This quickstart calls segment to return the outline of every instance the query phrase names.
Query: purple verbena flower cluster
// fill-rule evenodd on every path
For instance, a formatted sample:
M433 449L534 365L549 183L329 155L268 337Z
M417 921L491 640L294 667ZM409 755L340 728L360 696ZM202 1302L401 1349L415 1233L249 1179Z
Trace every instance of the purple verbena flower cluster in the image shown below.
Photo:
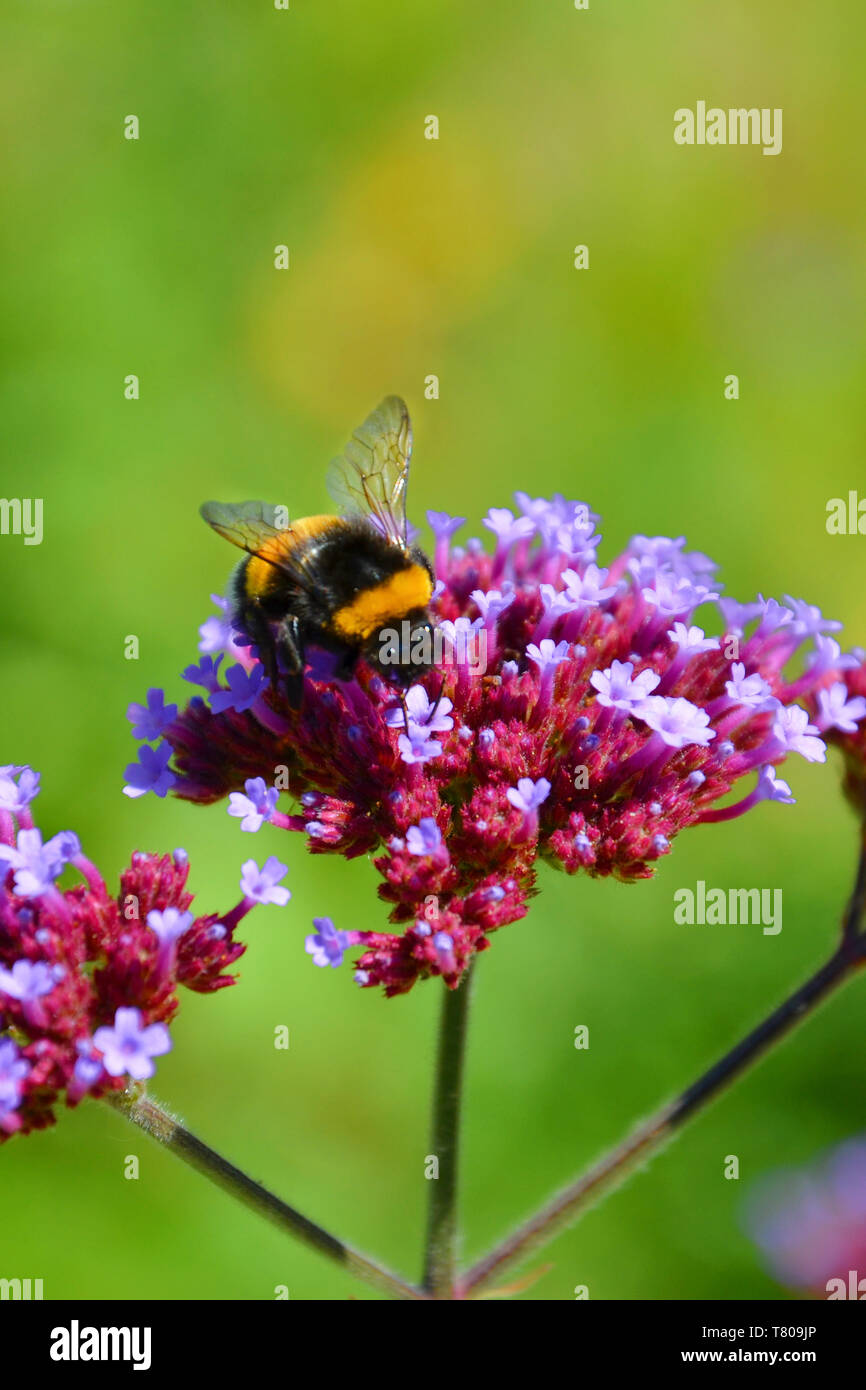
M252 860L245 865L241 900L228 914L194 916L186 886L189 865L184 850L170 856L136 853L121 877L118 895L110 894L100 872L84 854L76 834L66 830L45 841L33 821L31 804L39 788L39 775L29 767L0 766L0 1140L50 1125L60 1100L73 1107L86 1095L97 1097L153 1075L155 1058L171 1050L168 1027L178 1007L178 986L209 993L235 982L228 971L246 947L233 939L239 921L256 902L286 901L289 891L275 887L287 868L273 859L260 871ZM77 872L80 882L61 889L58 881L70 870Z
M303 707L297 712L265 679L255 653L223 618L204 624L201 660L183 675L202 689L178 715L156 690L129 717L151 739L127 773L131 796L149 789L203 803L229 798L229 811L249 833L267 824L303 833L313 854L374 855L394 931L339 931L324 917L306 945L317 965L337 964L348 946L362 947L354 979L394 996L431 974L455 988L474 955L488 947L491 932L526 915L539 858L560 869L631 881L648 876L684 827L733 819L766 800L790 803L794 796L775 770L793 752L814 763L827 757L822 734L862 729L866 702L849 682L852 664L830 634L840 627L803 600L759 598L745 605L721 596L713 561L686 548L684 538L636 536L606 570L597 564L597 517L582 503L517 495L518 511L494 507L483 523L496 540L492 554L476 540L454 549L451 536L463 520L430 512L437 580L432 609L449 655L407 692L404 711L394 686L362 663L348 684L314 666L307 674ZM732 804L728 794L749 774L753 788ZM806 655L803 670L788 673L797 652ZM293 799L289 810L276 809L281 794Z

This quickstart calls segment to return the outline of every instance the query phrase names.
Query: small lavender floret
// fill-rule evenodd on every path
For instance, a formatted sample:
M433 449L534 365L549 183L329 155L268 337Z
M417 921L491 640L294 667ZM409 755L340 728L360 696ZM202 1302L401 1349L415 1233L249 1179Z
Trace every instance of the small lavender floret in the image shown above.
M255 860L251 859L243 863L240 886L245 898L261 904L286 905L291 897L290 891L279 884L288 871L288 867L274 856L270 856L260 870Z
M143 1026L141 1011L133 1007L116 1009L113 1027L104 1026L97 1029L93 1036L93 1045L103 1056L103 1064L108 1074L115 1077L126 1075L137 1081L147 1080L155 1074L154 1058L171 1051L172 1043L168 1029L162 1022Z
M127 712L127 717L132 725L133 736L137 739L152 742L160 738L177 717L178 707L175 703L166 705L164 692L158 688L150 688L147 693L145 706L139 703L130 703Z

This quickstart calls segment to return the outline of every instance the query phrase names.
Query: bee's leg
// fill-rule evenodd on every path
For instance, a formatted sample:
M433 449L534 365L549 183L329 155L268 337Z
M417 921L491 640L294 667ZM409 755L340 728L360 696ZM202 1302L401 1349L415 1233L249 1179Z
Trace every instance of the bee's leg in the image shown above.
M339 652L339 657L334 669L334 674L336 678L342 681L348 681L352 679L359 655L357 651L352 649L346 649Z
M304 646L298 618L293 615L288 615L279 626L277 642L287 670L284 677L283 686L287 700L293 709L299 709L302 703L305 662L304 655Z

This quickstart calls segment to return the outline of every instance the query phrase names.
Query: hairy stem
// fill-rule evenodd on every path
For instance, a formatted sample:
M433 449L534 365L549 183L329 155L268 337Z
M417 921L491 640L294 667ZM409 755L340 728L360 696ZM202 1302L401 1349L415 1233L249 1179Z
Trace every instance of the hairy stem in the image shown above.
M463 1069L472 983L470 968L457 990L445 990L442 1005L432 1119L431 1153L438 1161L438 1176L431 1180L430 1202L423 1287L437 1299L452 1299L456 1280L458 1227L457 1221L459 1142Z
M575 1221L587 1207L627 1176L637 1162L646 1162L685 1124L814 1011L817 1006L847 980L866 956L866 936L861 929L866 899L866 844L862 845L854 889L843 919L843 938L834 955L752 1031L674 1100L662 1107L615 1148L577 1178L479 1262L460 1280L459 1293L464 1297L474 1296L507 1268L521 1261L534 1249L549 1242L560 1231Z
M350 1247L307 1218L249 1177L195 1136L151 1098L128 1091L110 1095L105 1098L114 1108L174 1154L245 1205L265 1217L276 1226L342 1266L346 1271L394 1298L405 1300L424 1300L429 1296Z

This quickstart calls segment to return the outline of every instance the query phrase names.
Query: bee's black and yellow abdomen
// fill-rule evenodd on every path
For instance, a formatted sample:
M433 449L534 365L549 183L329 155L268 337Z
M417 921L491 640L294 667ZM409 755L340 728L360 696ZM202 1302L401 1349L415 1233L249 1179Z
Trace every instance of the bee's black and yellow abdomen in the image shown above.
M365 644L376 632L390 624L398 623L410 613L426 608L432 594L432 581L429 571L422 565L412 562L374 584L361 590L332 614L331 627L336 637L351 643Z
M305 649L311 644L338 653L340 678L346 679L361 654L375 662L382 643L380 634L410 618L415 627L430 626L427 611L433 592L433 572L423 551L394 544L365 517L345 518L324 514L296 520L278 533L272 531L239 566L233 583L234 619L238 628L254 642L273 679L279 657L293 704L300 702ZM411 673L408 666L395 674L407 679Z

